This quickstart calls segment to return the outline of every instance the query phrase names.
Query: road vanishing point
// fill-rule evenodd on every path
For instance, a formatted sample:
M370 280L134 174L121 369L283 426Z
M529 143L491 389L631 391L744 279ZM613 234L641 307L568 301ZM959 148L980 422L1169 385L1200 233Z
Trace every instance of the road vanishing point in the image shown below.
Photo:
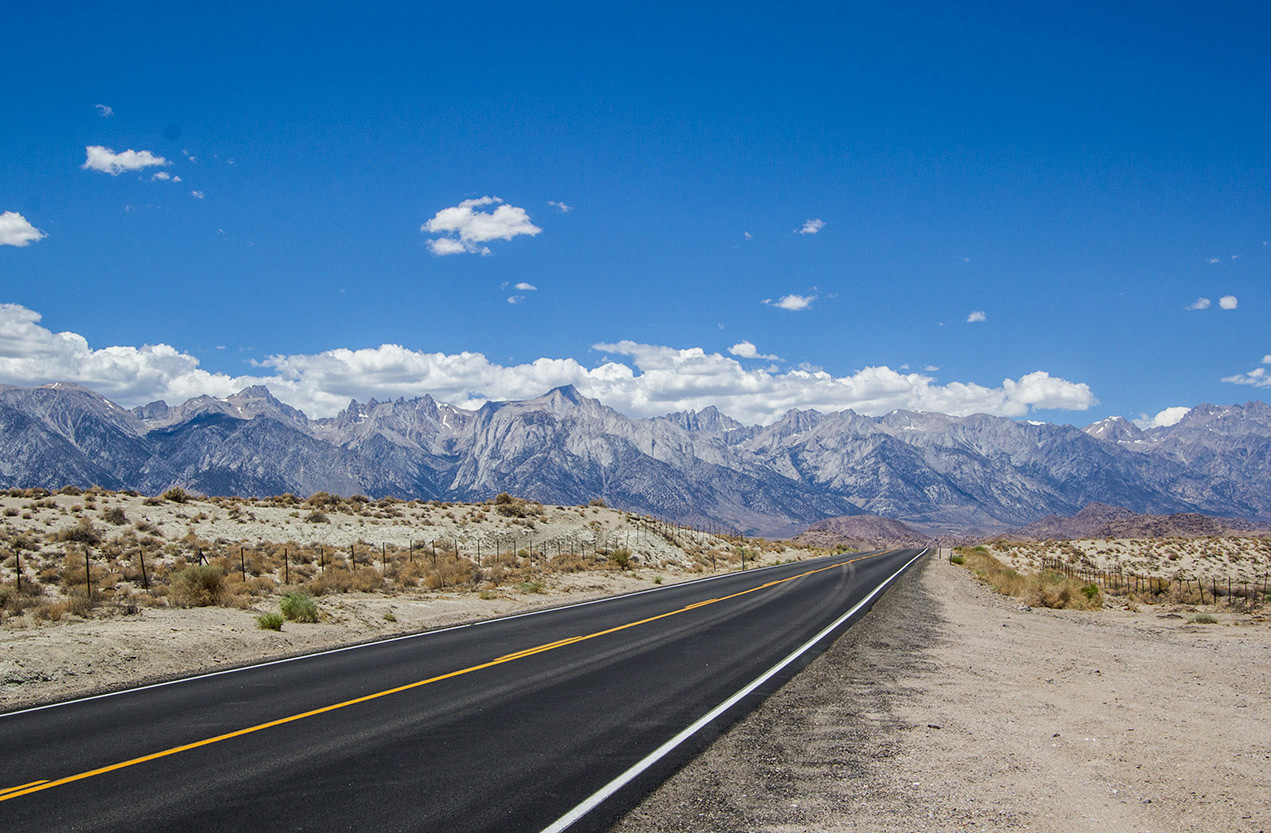
M0 715L0 830L8 832L147 830L216 831L601 831L830 645L924 550L912 549L829 557L716 576L648 591L407 636Z

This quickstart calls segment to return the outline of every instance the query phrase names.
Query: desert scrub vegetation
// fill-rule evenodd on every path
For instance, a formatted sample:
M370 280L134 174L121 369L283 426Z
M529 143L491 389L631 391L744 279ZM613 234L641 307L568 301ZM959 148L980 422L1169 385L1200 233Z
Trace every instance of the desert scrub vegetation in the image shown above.
M271 498L203 497L175 487L157 496L93 489L0 489L0 589L0 624L27 627L79 616L103 617L138 613L147 608L220 606L259 611L295 592L317 599L330 594L484 593L498 599L502 588L529 587L528 592L547 592L570 574L643 570L700 573L734 570L763 556L767 563L785 560L785 544L708 533L691 527L611 509L596 501L588 506L551 506L505 493L474 504L315 493L307 498L285 493Z
M955 554L962 557L961 565L979 580L1001 594L1021 599L1032 606L1059 609L1092 610L1102 607L1102 597L1097 586L1076 581L1055 570L1044 570L1031 574L1026 574L1008 566L994 557L983 547L955 549Z

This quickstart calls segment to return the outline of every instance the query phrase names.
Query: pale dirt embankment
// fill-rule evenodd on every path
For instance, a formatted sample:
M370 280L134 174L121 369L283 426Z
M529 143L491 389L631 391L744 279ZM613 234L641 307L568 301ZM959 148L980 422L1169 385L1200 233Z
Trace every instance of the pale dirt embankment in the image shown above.
M0 494L0 711L407 633L641 590L720 572L822 554L776 543L720 537L601 506L546 506L516 499L479 505L335 498L321 494L305 501L286 496L269 499L163 499L96 491L52 494ZM191 607L181 592L181 575L201 558L221 572L220 605ZM319 623L285 622L280 631L257 628L258 615L278 612L283 593L315 593ZM86 604L84 557L92 568L92 603Z
M865 618L816 661L644 801L613 829L614 833L681 831L883 831L1021 830L1034 831L1271 831L1271 627L1243 616L1219 612L1220 625L1189 625L1185 612L1159 608L1086 612L1029 610L979 584L964 570L937 558L901 579Z

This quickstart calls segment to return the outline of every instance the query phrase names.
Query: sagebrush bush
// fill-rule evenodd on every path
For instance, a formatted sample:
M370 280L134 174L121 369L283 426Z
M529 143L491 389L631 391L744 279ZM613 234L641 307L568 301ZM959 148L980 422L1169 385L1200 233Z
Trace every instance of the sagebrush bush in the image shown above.
M174 575L172 583L172 597L180 606L191 607L212 606L221 604L227 599L226 572L221 567L210 565L195 565L184 568Z

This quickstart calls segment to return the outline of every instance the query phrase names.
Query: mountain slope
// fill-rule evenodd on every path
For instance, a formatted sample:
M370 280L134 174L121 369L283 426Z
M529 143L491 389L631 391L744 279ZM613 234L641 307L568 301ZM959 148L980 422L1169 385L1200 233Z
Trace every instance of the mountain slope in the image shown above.
M174 407L158 401L129 411L82 387L59 384L30 388L0 387L0 486L98 485L158 492L175 485L207 493L258 495L323 491L444 500L482 500L504 490L550 503L579 503L600 497L612 505L692 523L773 535L835 516L873 514L919 522L926 528L1004 530L1054 515L1069 516L1091 503L1113 504L1137 513L1197 513L1271 520L1271 406L1258 402L1228 406L1199 405L1173 426L1143 429L1116 417L1082 429L979 415L961 418L906 410L871 418L848 411L828 414L794 410L769 426L744 426L713 408L648 419L632 419L567 386L521 402L491 402L474 411L439 403L429 397L351 404L335 417L314 420L276 399L264 388L249 388L228 398L198 397Z

